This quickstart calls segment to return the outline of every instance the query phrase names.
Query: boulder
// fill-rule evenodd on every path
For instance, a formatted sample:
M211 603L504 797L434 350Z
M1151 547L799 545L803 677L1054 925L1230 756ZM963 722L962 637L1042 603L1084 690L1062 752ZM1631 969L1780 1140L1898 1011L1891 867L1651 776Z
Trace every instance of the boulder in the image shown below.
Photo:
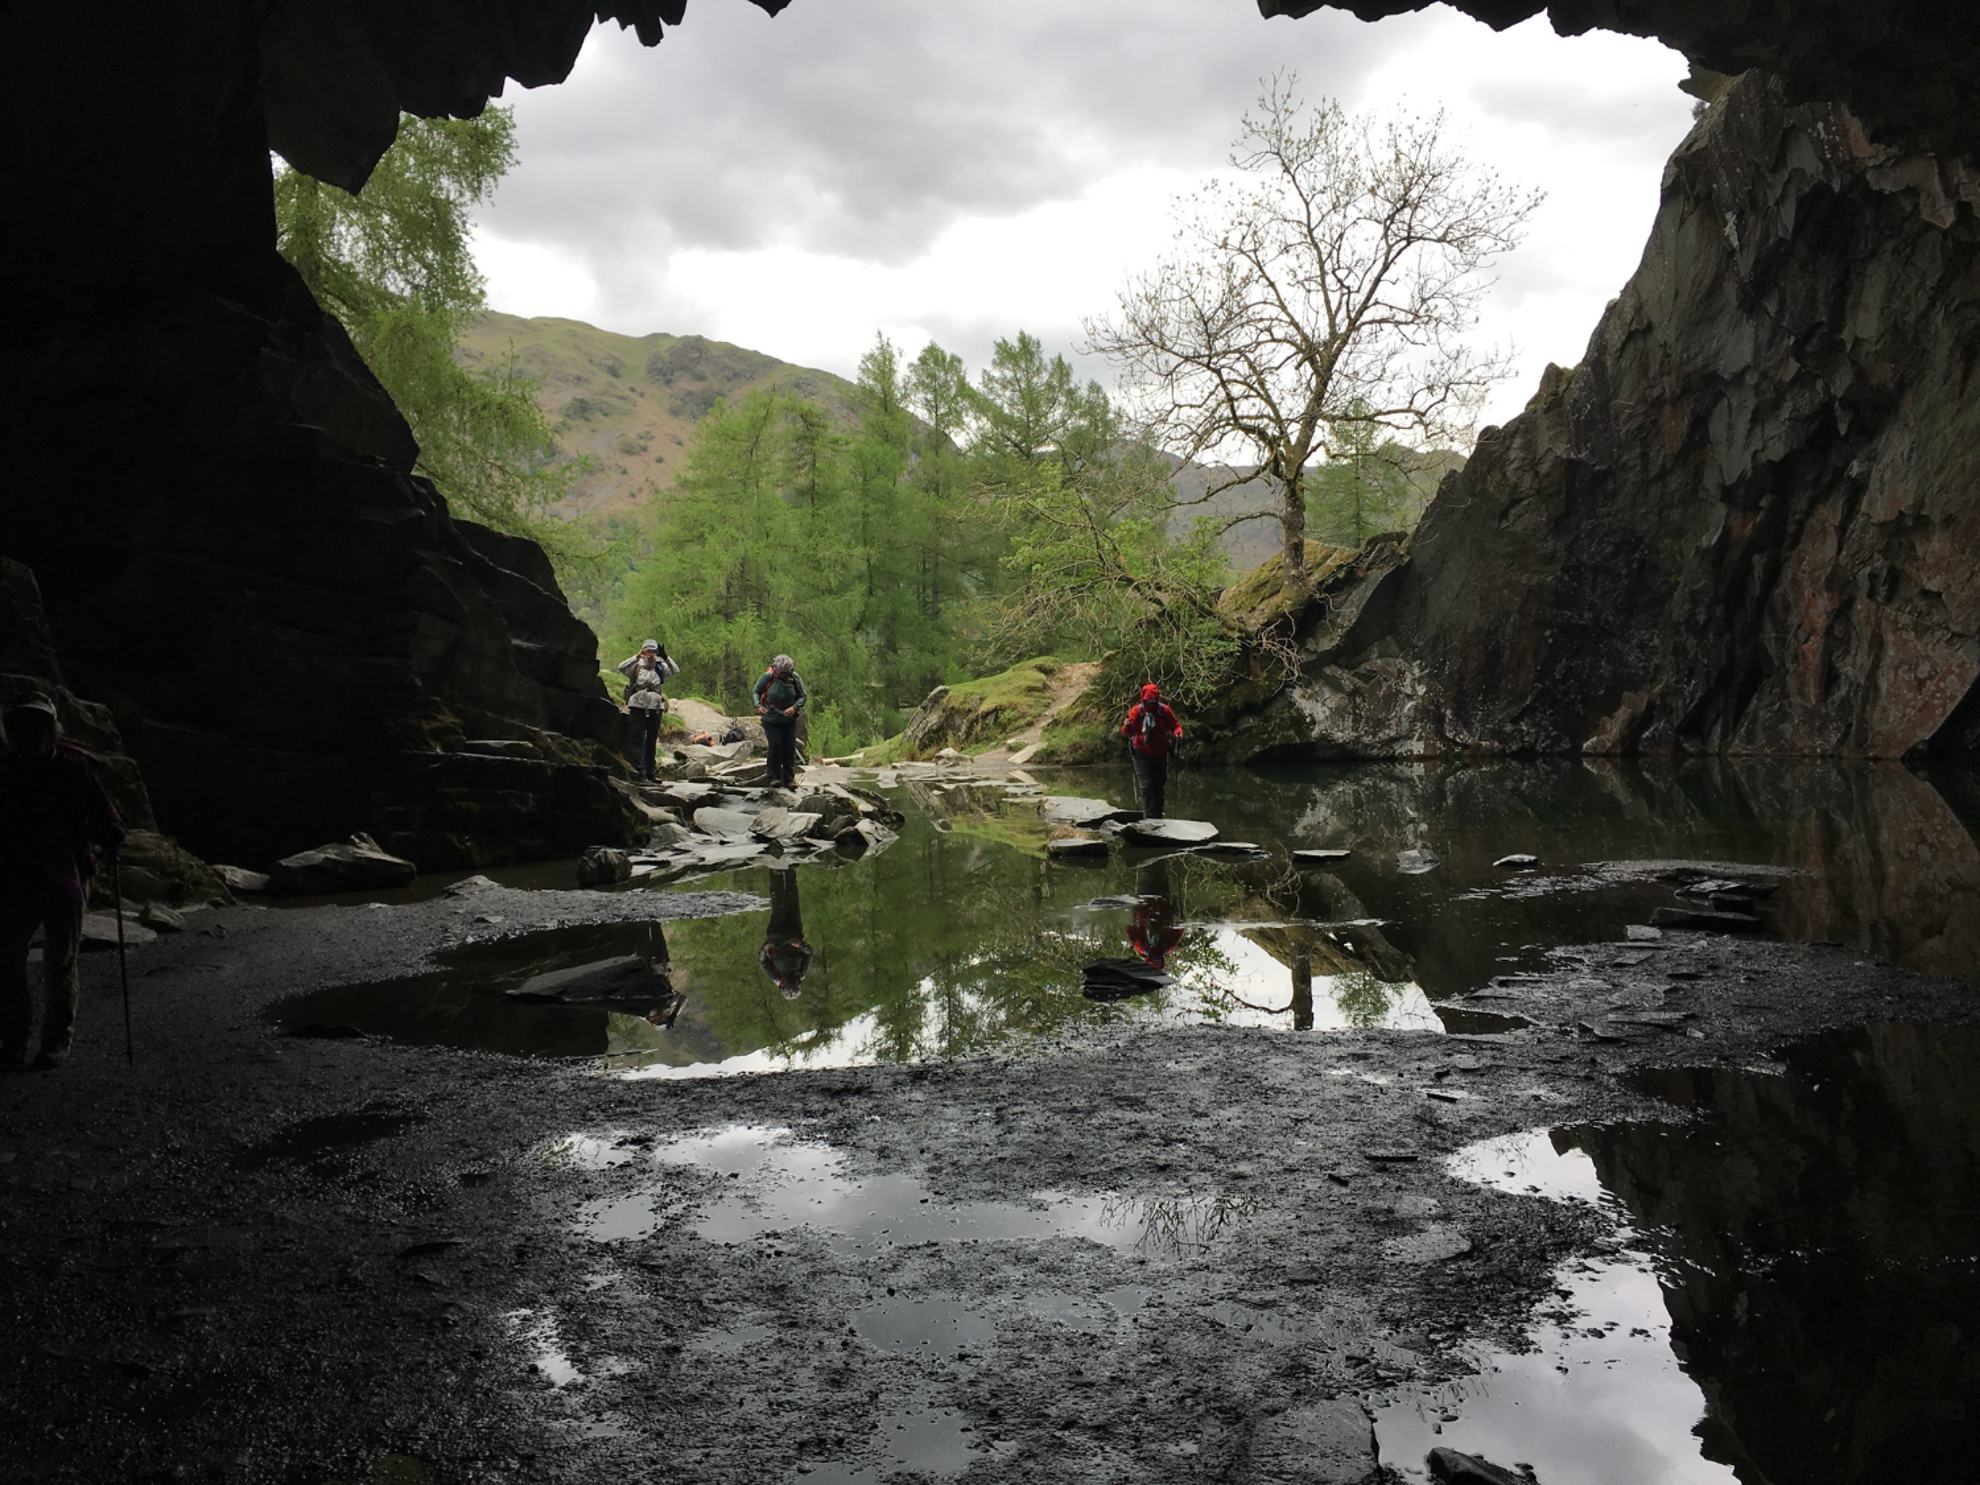
M271 890L282 895L308 895L339 892L381 890L407 886L417 877L418 869L412 862L378 849L368 836L357 836L348 844L331 844L278 860L270 874Z
M639 955L625 955L539 974L505 992L516 999L573 1003L620 1001L641 1003L653 998L670 996L673 990L665 970Z
M1404 874L1415 875L1424 874L1434 870L1441 864L1441 860L1433 851L1423 848L1410 848L1398 852L1396 860L1398 869Z
M594 888L628 881L632 874L632 862L628 853L615 847L595 845L584 852L577 865L577 884L582 888Z
M157 902L151 902L146 904L138 916L138 922L153 930L162 933L179 933L186 929L186 920L181 914Z
M1109 821L1126 822L1142 818L1139 810L1116 807L1105 801L1073 796L1049 796L1040 805L1040 817L1048 823L1075 826L1090 826Z
M694 810L693 819L696 829L706 835L725 840L739 840L748 838L752 834L758 813L715 807L705 807Z
M1173 818L1145 819L1138 818L1122 823L1119 834L1123 840L1139 846L1201 846L1217 839L1219 832L1216 826L1208 822Z
M761 838L780 842L797 840L807 835L820 819L819 815L773 806L760 811L755 817L751 827L751 833Z
M1045 848L1048 857L1055 859L1105 859L1110 853L1109 842L1101 838L1089 836L1068 836L1047 841Z
M463 898L500 885L488 877L477 873L452 884L445 889L444 895L453 898Z
M648 840L648 849L670 849L686 846L696 839L695 833L679 823L670 820L655 822Z
M836 838L836 844L840 850L856 855L875 854L886 849L899 838L895 833L867 818L857 823Z
M272 879L270 875L231 865L217 864L211 867L216 877L233 892L245 895L256 895L269 892L272 887Z

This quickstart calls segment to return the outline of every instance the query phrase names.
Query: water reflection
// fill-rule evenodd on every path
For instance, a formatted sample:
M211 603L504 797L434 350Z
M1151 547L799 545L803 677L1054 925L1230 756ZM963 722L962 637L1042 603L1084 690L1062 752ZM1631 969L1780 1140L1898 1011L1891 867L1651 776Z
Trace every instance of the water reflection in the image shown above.
M1980 849L1937 788L1897 765L1552 760L1468 766L1373 765L1179 773L1171 782L1172 810L1265 845L1259 859L1109 857L1078 866L1046 860L1037 790L914 779L895 796L908 815L893 849L846 865L736 870L698 882L767 898L770 912L669 923L665 941L579 945L556 935L513 935L426 976L329 992L281 1009L284 1025L549 1055L621 1054L621 1065L654 1078L912 1060L1018 1044L1098 1021L1217 1022L1304 1032L1369 1026L1492 1035L1520 1023L1449 1003L1504 972L1540 966L1559 947L1614 940L1662 907L1699 903L1678 895L1688 872L1767 880L1779 887L1749 904L1772 933L1842 943L1922 970L1972 976L1980 962ZM578 953L643 953L668 969L675 998L625 1006L526 1003L504 993L517 974L576 963ZM1081 965L1127 953L1175 978L1158 993L1100 1005L1081 997ZM1132 784L1122 768L1067 771L1049 779L1049 790L1123 800ZM1401 869L1399 851L1430 851L1441 864L1426 874ZM1535 870L1508 870L1493 863L1516 851L1539 858ZM1338 861L1295 861L1295 849L1341 849Z
M786 999L796 999L802 992L803 979L810 966L813 952L804 935L800 897L799 874L795 869L774 869L769 870L771 911L759 957L760 966Z
M1883 1023L1812 1038L1757 1066L1658 1069L1642 1075L1642 1088L1696 1116L1684 1122L1577 1127L1506 1137L1469 1148L1452 1173L1511 1192L1613 1206L1628 1252L1562 1270L1557 1299L1534 1332L1535 1352L1480 1356L1479 1376L1424 1394L1399 1394L1377 1416L1385 1457L1414 1479L1432 1442L1535 1465L1542 1480L1736 1481L1834 1485L1969 1478L1972 1421L1980 1414L1980 1027Z

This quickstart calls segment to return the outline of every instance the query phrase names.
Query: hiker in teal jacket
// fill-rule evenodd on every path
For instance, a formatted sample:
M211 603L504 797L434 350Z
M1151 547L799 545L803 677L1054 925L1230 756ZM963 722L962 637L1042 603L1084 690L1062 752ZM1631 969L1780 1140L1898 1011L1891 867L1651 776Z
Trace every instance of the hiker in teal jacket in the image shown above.
M754 697L758 713L762 720L766 743L768 784L796 787L795 771L796 735L800 717L809 696L790 655L778 655L754 687Z

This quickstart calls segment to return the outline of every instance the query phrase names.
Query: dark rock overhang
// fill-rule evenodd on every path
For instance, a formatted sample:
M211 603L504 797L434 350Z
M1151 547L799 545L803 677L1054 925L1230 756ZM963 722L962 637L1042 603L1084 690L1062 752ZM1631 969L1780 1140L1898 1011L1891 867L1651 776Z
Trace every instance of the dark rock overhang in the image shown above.
M1559 0L1440 0L1499 30L1545 13L1557 32L1570 36L1601 29L1660 39L1702 69L1729 74L1761 69L1780 79L1790 101L1846 104L1874 138L1907 151L1966 155L1980 143L1980 8L1962 0ZM1304 17L1324 9L1345 10L1366 21L1423 10L1439 0L1258 0L1264 16Z
M270 0L253 19L261 65L259 92L270 144L291 163L326 181L356 190L393 139L400 114L475 116L511 79L529 88L567 78L593 22L616 21L651 46L684 18L687 0ZM1874 138L1905 151L1966 156L1980 143L1980 7L1963 0L1762 0L1453 0L1257 0L1263 16L1301 17L1332 7L1371 21L1447 3L1500 30L1545 12L1557 31L1573 36L1597 28L1661 39L1703 69L1731 75L1760 68L1781 79L1790 100L1846 104ZM748 0L773 15L791 0Z
M593 23L615 20L649 46L659 44L667 27L682 24L688 0L271 0L254 21L262 67L258 88L270 145L292 164L325 181L356 191L394 139L400 115L472 117L512 79L528 88L565 80ZM791 0L749 0L770 15L781 11Z

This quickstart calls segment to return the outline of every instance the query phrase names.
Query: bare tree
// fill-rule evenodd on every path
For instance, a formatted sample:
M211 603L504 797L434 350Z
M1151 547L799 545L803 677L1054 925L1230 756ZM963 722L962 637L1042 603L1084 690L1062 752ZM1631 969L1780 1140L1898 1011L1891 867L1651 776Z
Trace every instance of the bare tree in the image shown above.
M1313 465L1384 438L1426 444L1465 439L1482 395L1509 371L1510 356L1468 345L1491 260L1512 249L1542 196L1505 185L1445 141L1445 117L1352 117L1330 100L1309 111L1294 95L1295 77L1270 79L1229 160L1235 174L1214 180L1178 204L1177 248L1150 273L1133 279L1120 295L1118 315L1085 325L1090 349L1114 362L1129 400L1155 442L1184 459L1250 460L1254 468L1213 479L1196 505L1262 475L1276 493L1275 508L1231 517L1224 528L1252 519L1277 519L1284 537L1284 588L1289 596L1305 590L1306 483Z

